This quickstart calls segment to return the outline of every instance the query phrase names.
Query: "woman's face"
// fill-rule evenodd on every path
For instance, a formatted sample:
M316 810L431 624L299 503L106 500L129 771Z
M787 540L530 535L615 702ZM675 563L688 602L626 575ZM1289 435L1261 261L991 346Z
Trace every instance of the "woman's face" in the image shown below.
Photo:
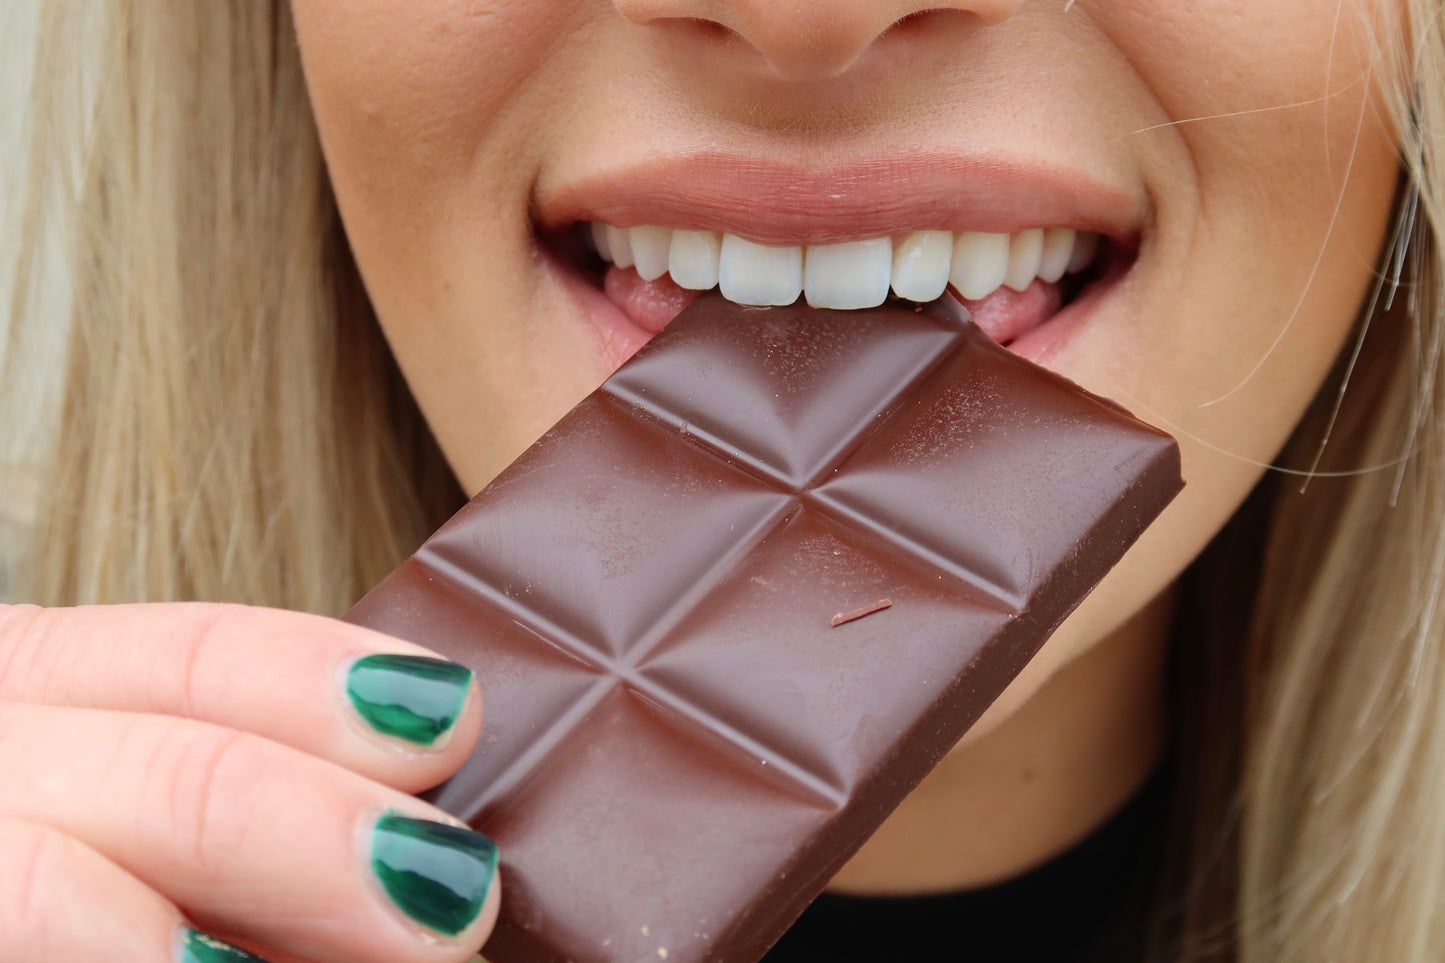
M1370 283L1396 188L1395 150L1371 74L1373 0L1077 0L292 0L311 94L350 242L389 341L463 486L475 492L612 371L663 320L679 289L616 269L609 281L567 236L581 221L722 232L776 246L905 237L916 230L1019 234L1033 228L1067 228L1104 235L1099 255L1070 282L1002 287L973 306L1021 351L1179 437L1188 488L1016 682L993 716L1011 711L1063 664L1107 635L1169 585L1227 519L1289 434L1341 348ZM997 240L954 249L951 270L984 287L999 263ZM1029 235L1013 242L1016 263L1029 261ZM738 267L744 286L771 275Z

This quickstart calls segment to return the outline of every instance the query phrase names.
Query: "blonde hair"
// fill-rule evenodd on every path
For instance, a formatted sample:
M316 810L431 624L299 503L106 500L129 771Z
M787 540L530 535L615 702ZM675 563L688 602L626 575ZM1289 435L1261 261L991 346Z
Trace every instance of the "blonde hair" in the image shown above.
M281 0L146 3L106 0L103 21L61 4L43 6L33 101L32 156L16 251L18 269L0 424L19 424L27 338L51 320L34 312L33 259L48 211L65 209L74 289L61 424L22 596L43 603L211 598L338 613L399 560L458 503L460 495L387 353L349 253L329 189L286 6ZM1432 0L1411 0L1412 97L1401 98L1402 154L1410 174L1407 290L1365 318L1372 326L1359 360L1345 359L1353 410L1334 427L1332 447L1355 463L1393 463L1406 445L1413 455L1396 469L1314 479L1303 492L1269 479L1252 504L1269 523L1268 546L1233 546L1255 516L1243 511L1193 573L1205 627L1177 653L1176 820L1152 933L1156 955L1173 960L1309 961L1381 959L1417 963L1445 958L1445 631L1445 450L1439 443L1445 254L1435 240L1445 228L1445 45ZM76 80L85 24L99 24L98 98L88 139ZM1295 439L1306 458L1334 402L1327 389ZM1241 560L1258 554L1263 574L1220 589L1212 577L1251 571ZM1247 616L1257 594L1250 631L1217 616Z
M1439 428L1445 421L1445 383L1438 371L1445 349L1445 125L1445 41L1438 3L1411 0L1408 29L1413 49L1405 59L1414 92L1392 104L1408 179L1396 245L1385 258L1409 262L1403 310L1375 317L1382 332L1370 419L1353 432L1351 449L1363 463L1399 466L1355 475L1347 484L1322 486L1317 496L1280 499L1252 643L1240 854L1240 935L1245 959L1282 961L1377 960L1421 961L1445 958L1445 463Z
M1155 921L1154 958L1176 961L1229 960L1281 963L1381 960L1421 963L1445 958L1445 482L1445 451L1437 434L1445 419L1445 383L1437 369L1445 354L1445 141L1445 41L1436 0L1408 0L1404 36L1378 37L1377 77L1399 136L1403 173L1395 234L1383 254L1378 283L1360 318L1356 345L1346 351L1280 460L1305 469L1303 477L1271 475L1195 568L1196 605L1185 614L1205 624L1175 654L1172 702L1181 716L1176 732L1179 767L1168 879ZM1327 437L1336 465L1316 459Z
M45 604L207 598L339 613L403 557L458 501L456 489L384 345L348 250L327 181L287 7L283 2L108 3L44 5L38 39L29 188L21 237L37 237L46 200L59 194L75 199L67 218L73 281L69 364L55 454L27 578L26 597ZM87 49L86 29L98 30L97 102L88 143L78 113L79 93L77 50ZM31 270L22 262L11 311L23 330ZM57 182L79 156L78 183ZM32 258L37 245L21 244L20 257Z

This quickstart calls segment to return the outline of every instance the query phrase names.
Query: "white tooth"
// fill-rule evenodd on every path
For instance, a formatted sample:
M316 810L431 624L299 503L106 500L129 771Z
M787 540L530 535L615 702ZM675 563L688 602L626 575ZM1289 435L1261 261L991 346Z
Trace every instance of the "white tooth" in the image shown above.
M1011 237L1010 242L1008 269L1003 282L1007 286L1016 291L1021 292L1028 288L1038 274L1043 252L1043 229L1036 228L1021 231Z
M1074 248L1067 266L1068 273L1077 273L1090 265L1094 259L1098 249L1100 237L1097 233L1079 231L1076 236Z
M718 284L721 237L717 232L684 230L673 230L668 261L668 270L676 284L685 289L704 291L710 289Z
M719 262L719 285L723 297L740 304L762 306L778 306L792 304L802 292L803 250L801 246L775 247L756 244L730 234L723 234Z
M894 292L900 297L919 302L928 302L936 299L942 295L948 283L953 250L953 234L946 231L916 231L907 235L894 250L891 282Z
M634 259L631 247L630 230L607 225L608 246L612 254L613 263L620 268L627 268L634 266Z
M1074 249L1075 231L1061 228L1050 228L1044 231L1043 245L1038 277L1047 283L1057 282L1064 274Z
M845 310L877 307L887 299L892 273L892 240L888 237L860 241L808 246L804 256L804 290L808 304L814 307Z
M1007 234L972 232L959 232L954 241L950 280L963 298L971 300L981 299L996 290L1003 282L1009 266L1010 239Z
M590 222L590 233L596 250L600 257L610 262L612 258L608 241L608 232L607 225L602 222Z
M636 269L640 277L649 281L657 279L667 272L671 234L671 229L654 226L637 226L630 230L631 247Z

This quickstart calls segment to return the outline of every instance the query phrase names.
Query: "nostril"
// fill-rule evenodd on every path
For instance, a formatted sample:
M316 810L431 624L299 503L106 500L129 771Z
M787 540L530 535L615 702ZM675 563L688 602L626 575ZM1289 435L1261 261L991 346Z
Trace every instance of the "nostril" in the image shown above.
M717 21L701 18L685 18L685 23L688 28L694 30L701 36L708 39L727 39L735 33L732 29Z
M948 42L945 38L947 31L965 30L992 22L985 13L969 9L938 7L911 12L896 21L880 36L893 39L905 38L915 41L931 40L942 43Z
M713 20L699 17L684 17L656 17L638 25L650 27L664 26L677 35L686 37L696 41L727 41L736 36L736 32L724 24Z
M640 26L663 29L664 35L696 45L711 45L760 58L771 74L788 81L815 81L829 79L847 70L901 13L896 0L881 4L873 0L662 0L613 0L613 5L624 18ZM902 10L916 6L904 0Z
M913 12L904 16L892 24L888 29L887 33L904 33L914 30L925 30L931 28L935 15L948 12L943 10L932 9Z

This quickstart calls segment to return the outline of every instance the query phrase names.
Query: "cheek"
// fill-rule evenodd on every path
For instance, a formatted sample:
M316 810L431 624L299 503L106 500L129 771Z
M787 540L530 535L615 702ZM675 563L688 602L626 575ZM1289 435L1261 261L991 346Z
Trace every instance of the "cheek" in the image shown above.
M1179 120L1244 112L1271 111L1309 104L1317 106L1326 91L1351 84L1368 66L1376 51L1375 37L1389 37L1402 20L1404 3L1393 0L1198 0L1185 4L1161 4L1151 0L1115 0L1095 4L1090 13L1139 74L1149 81L1156 99L1171 119Z
M1230 517L1288 438L1339 356L1374 279L1398 174L1394 141L1370 67L1371 43L1346 4L1336 28L1336 2L1258 2L1192 4L1120 3L1097 5L1098 19L1165 112L1158 120L1143 119L1133 133L1150 172L1157 216L1118 311L1101 320L1098 340L1057 361L1069 375L1180 439L1187 489L1057 635L1034 671L1039 680L1100 640L1174 580Z
M495 136L511 117L536 112L538 91L527 87L528 76L545 58L568 4L515 0L490 3L381 0L295 0L294 13L310 92L331 175L350 238L376 301L384 301L391 290L416 285L415 267L430 264L440 227L453 223L498 223L500 214L525 201L525 185L504 176L508 168L520 170L517 139Z
M1374 0L1217 0L1187 5L1125 4L1112 7L1115 35L1169 115L1162 126L1133 135L1189 158L1159 186L1159 220L1150 255L1157 270L1136 298L1130 351L1090 360L1091 376L1121 387L1125 400L1159 416L1189 446L1194 478L1209 486L1217 471L1231 476L1230 490L1244 488L1284 442L1337 356L1374 277L1399 172L1383 93L1384 77L1374 38L1386 25L1365 22ZM1145 15L1154 33L1141 32Z
M531 179L548 146L542 136L565 106L565 87L538 75L543 64L573 59L557 48L577 33L568 25L582 10L581 0L507 0L482 3L453 0L294 0L294 15L312 102L350 246L390 345L423 410L465 484L476 488L506 462L498 453L513 453L541 429L590 372L575 375L574 349L560 333L537 331L531 321L537 313L515 281L531 243L528 214ZM551 366L553 377L540 376L517 359ZM515 416L518 405L541 412L533 424ZM556 397L533 397L557 381Z
M370 144L370 163L385 162L452 180L460 174L456 159L474 154L536 64L541 61L572 4L529 0L493 0L484 4L464 0L293 0L293 11L315 109L324 131L346 144ZM370 179L369 187L399 186ZM351 162L350 154L336 159Z
M426 0L292 0L312 103L349 238L372 298L395 345L409 335L390 321L421 317L446 303L458 279L447 276L446 225L495 223L517 200L510 184L493 179L491 192L477 189L476 165L496 165L493 132L514 105L516 92L546 42L547 13L559 5L516 0L483 4Z

